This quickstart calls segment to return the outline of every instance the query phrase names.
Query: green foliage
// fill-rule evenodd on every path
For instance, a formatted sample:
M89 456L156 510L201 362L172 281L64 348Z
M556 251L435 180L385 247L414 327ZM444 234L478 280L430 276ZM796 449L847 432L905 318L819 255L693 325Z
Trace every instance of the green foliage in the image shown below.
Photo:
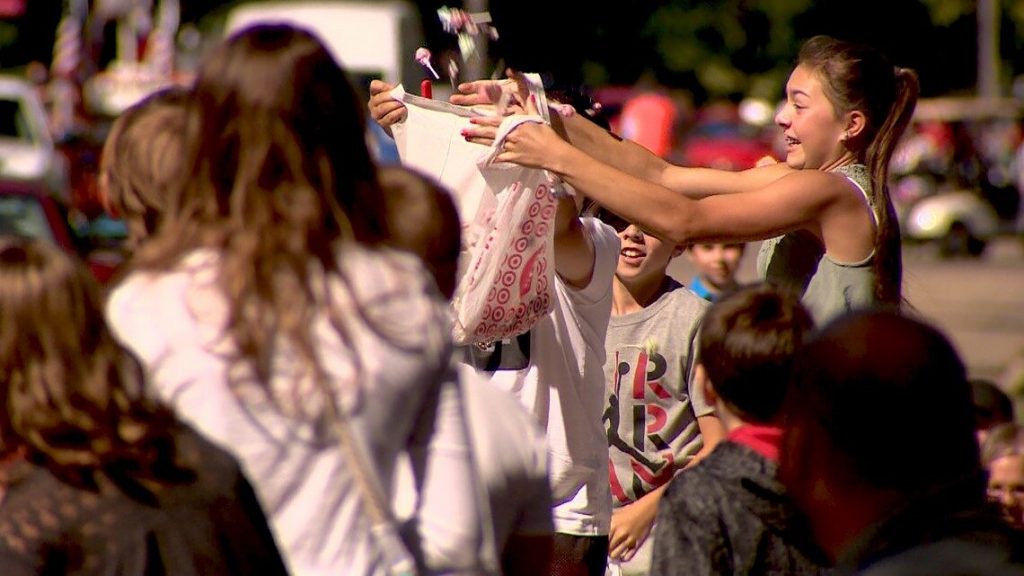
M590 53L584 68L586 80L594 85L607 80L624 85L649 78L666 87L689 90L697 101L726 97L756 96L771 99L779 98L801 43L812 34L827 33L875 43L895 59L920 71L924 85L935 94L972 87L975 63L962 55L975 46L977 0L830 0L816 3L812 0L663 0L637 5L625 15L619 10L608 16L598 43L611 44L616 37L624 39L611 51ZM1024 72L1024 0L998 0L1000 8L1004 78ZM936 59L943 49L956 51L955 58ZM630 28L638 19L641 26L639 34Z
M920 0L922 4L928 8L933 24L937 26L950 26L962 17L973 15L977 4L976 0Z
M1024 0L1014 0L1009 2L1005 9L1006 16L1013 22L1016 33L1016 37L1020 39L1024 38Z
M7 22L0 21L0 50L6 49L17 42L19 37L17 25Z
M780 93L798 45L793 21L810 7L812 0L719 0L710 2L695 0L669 0L652 11L640 37L652 46L654 54L641 74L655 78L661 84L671 87L688 89L702 97L713 98L753 95L774 98ZM593 65L588 78L596 76Z

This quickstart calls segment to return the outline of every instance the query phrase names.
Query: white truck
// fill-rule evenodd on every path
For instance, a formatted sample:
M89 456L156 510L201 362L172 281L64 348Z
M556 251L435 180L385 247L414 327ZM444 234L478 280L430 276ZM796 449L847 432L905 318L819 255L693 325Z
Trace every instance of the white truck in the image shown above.
M225 36L255 23L287 22L307 29L319 37L337 60L352 76L353 84L365 91L371 79L382 79L391 83L418 86L425 73L414 60L415 51L422 43L423 34L418 11L410 2L397 0L369 1L284 0L244 3L232 9L228 14L225 26Z

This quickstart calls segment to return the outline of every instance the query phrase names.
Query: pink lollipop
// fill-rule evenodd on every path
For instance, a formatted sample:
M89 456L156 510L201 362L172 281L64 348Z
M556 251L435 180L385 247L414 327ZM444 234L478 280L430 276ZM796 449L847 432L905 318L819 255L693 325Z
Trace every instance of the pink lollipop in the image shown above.
M430 63L431 55L430 50L424 47L419 47L415 53L415 60L420 64L429 70L435 79L439 79L439 76Z

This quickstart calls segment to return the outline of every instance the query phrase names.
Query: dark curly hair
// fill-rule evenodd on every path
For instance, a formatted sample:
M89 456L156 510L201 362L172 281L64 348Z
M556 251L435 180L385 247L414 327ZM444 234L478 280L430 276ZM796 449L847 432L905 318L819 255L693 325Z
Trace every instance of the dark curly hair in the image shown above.
M176 420L168 409L145 396L143 372L135 357L116 342L105 323L100 285L81 262L52 245L36 240L5 237L0 238L0 370L0 396L4 403L0 423L3 457L18 453L72 485L95 490L101 475L114 482L126 493L145 500L154 486L191 481L195 474L179 464L172 435Z

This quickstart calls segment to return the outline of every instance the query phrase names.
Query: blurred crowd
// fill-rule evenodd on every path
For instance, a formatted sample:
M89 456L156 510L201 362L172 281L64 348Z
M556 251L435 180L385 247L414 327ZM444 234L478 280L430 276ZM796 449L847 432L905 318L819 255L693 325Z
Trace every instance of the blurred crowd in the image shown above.
M868 46L819 35L805 42L778 110L772 162L751 152L741 164L677 165L664 141L659 154L615 133L594 109L572 106L526 73L462 84L447 102L434 100L375 79L367 100L318 37L300 26L278 23L247 26L215 45L189 83L156 91L116 115L97 165L96 202L126 227L125 259L103 285L76 254L44 238L0 234L0 574L498 574L595 576L629 574L1024 574L1024 436L1006 392L970 376L951 341L903 302L901 246L889 184L890 159L927 143L921 165L951 146L956 177L979 176L994 186L1014 179L992 165L1020 146L1020 130L993 131L961 165L956 133L910 122L919 91L917 76ZM368 122L396 143L400 165L384 166L367 144ZM735 271L748 241L761 240L758 282L739 282ZM667 266L685 252L698 271L693 279L672 279ZM705 115L707 125L736 123L729 109Z

